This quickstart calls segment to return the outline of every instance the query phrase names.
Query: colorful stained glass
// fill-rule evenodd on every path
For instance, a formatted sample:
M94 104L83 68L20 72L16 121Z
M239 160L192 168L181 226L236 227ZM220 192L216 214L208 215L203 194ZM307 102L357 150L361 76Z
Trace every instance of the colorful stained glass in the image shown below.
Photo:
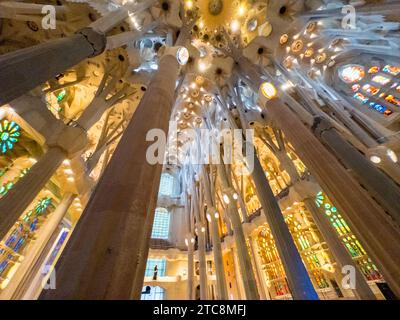
M387 116L392 114L392 111L381 105L375 102L370 102L369 105L371 108L377 111L382 114L386 115Z
M368 70L369 75L370 74L375 74L379 72L380 70L381 69L377 66L374 66L372 67Z
M354 98L355 98L364 104L368 102L369 100L369 98L364 95L360 93L356 93L354 96Z
M47 197L42 199L36 204L35 209L36 214L39 215L43 214L50 205L52 205L52 199L49 197Z
M363 67L359 65L349 65L342 68L339 73L339 76L341 80L347 83L353 83L358 82L364 78L365 76L365 72L364 67Z
M0 147L1 153L5 154L8 150L11 150L14 146L14 144L18 142L18 137L20 137L20 128L16 123L12 121L10 123L8 120L4 120L0 122Z
M8 193L8 192L14 185L15 184L11 181L4 183L0 188L0 198L4 196L4 195Z
M383 71L390 74L394 76L398 76L396 75L400 74L400 67L396 66L386 65L383 69Z
M377 75L372 78L372 81L381 85L386 85L392 80L389 78L381 75Z
M389 95L384 99L388 102L396 106L400 107L400 99L397 98L392 95Z
M57 101L59 102L63 100L66 96L67 92L66 94L66 89L65 91L64 89L60 91L57 95Z
M358 84L354 84L352 87L352 91L354 92L358 92L360 90L361 86Z
M364 85L362 89L366 92L371 94L372 95L376 95L380 90L380 89L376 87L369 84L365 84L367 85Z

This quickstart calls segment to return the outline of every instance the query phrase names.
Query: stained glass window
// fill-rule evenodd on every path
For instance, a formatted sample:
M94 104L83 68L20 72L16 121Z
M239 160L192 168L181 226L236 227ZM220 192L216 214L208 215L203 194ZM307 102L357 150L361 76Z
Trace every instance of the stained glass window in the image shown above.
M155 213L152 232L151 238L156 239L168 239L169 237L170 218L170 214L167 209L163 208L157 208L155 212Z
M155 266L157 266L157 276L159 277L163 277L165 276L166 266L166 260L164 259L148 259L147 261L145 273L145 277L153 277L154 273Z
M50 197L46 197L41 199L40 199L38 203L37 203L35 207L35 211L37 215L40 215L44 213L48 207L52 205L52 200Z
M165 291L162 287L156 286L144 286L142 290L141 300L164 300L165 298ZM150 291L146 291L147 287L151 288L150 289Z
M62 89L57 95L57 101L59 102L63 100L66 96L67 92L66 94L66 90Z
M371 94L372 95L376 95L380 90L380 89L376 87L369 84L365 84L367 85L364 85L362 89L366 92Z
M396 76L400 74L400 67L396 66L386 65L383 69L383 71L390 74L394 76Z
M316 203L319 208L323 209L326 215L329 219L331 223L340 237L340 238L352 257L356 258L361 270L368 280L375 280L383 278L376 267L368 257L366 252L356 237L352 232L350 228L347 224L345 220L338 211L337 209L321 191L316 196ZM361 263L360 261L364 261Z
M389 83L390 82L390 78L389 78L385 76L379 75L377 75L372 78L372 81L381 85L385 85Z
M8 150L11 150L14 146L15 143L17 143L20 136L20 128L16 123L12 121L10 123L8 120L4 120L0 122L0 147L1 153L5 154Z
M353 83L358 82L364 78L365 76L365 71L363 66L359 65L347 65L340 69L339 74L340 79L345 82L348 83Z
M173 195L174 183L174 177L169 173L163 173L161 177L159 192L160 195L165 196L171 196Z

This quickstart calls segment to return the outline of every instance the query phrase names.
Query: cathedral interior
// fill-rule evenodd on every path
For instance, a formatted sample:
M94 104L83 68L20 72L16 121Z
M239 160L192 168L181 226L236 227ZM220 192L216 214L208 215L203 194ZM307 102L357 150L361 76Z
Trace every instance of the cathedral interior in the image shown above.
M397 300L400 296L400 0L0 0L0 279L0 300L59 300L63 299L128 300Z

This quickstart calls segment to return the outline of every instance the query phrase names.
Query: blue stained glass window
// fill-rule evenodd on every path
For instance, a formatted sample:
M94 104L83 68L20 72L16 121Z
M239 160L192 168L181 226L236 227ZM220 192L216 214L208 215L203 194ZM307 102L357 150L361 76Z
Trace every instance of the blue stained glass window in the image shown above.
M154 273L154 269L156 265L158 270L157 275L158 277L162 277L165 276L166 266L166 260L164 259L148 259L147 262L145 274L145 277L153 277Z
M170 214L167 209L163 208L157 208L155 212L155 213L152 232L151 238L154 239L168 239L169 237L170 218Z
M150 286L150 290L149 292L146 292L146 286L144 286L142 290L142 291L147 293L143 293L142 292L141 299L142 300L164 300L165 298L165 291L162 287L156 286L157 287Z

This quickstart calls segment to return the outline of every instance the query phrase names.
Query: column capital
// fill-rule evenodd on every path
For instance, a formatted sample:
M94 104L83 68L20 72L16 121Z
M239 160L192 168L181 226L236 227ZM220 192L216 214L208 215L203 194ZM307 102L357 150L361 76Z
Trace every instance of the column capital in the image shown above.
M76 32L76 34L79 34L85 37L85 38L93 48L93 54L88 57L93 57L101 54L105 50L107 41L106 38L105 34L102 33L94 30L93 28L87 27Z
M313 120L312 130L316 135L317 137L321 137L324 132L330 130L334 128L334 127L331 122L326 118L322 116L315 116Z
M61 149L66 153L69 158L73 158L77 154L83 151L88 144L88 140L87 135L85 130L79 127L67 126L60 128L60 131L57 132L52 136L53 137L46 142L49 147L57 147Z

